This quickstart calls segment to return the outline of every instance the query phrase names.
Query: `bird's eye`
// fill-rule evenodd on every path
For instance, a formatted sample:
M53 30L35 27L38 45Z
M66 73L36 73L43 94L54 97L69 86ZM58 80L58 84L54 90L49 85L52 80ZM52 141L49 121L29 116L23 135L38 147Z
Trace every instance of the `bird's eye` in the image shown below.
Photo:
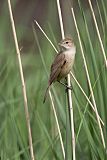
M66 41L66 44L68 44L68 41Z

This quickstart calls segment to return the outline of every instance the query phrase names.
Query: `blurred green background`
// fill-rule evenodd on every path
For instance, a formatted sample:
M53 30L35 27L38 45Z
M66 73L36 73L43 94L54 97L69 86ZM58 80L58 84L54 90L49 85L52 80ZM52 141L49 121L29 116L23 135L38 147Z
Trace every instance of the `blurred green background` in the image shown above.
M33 0L29 1L25 0L15 0L11 1L17 34L19 45L21 49L21 55L25 80L26 84L30 118L33 141L34 153L37 160L62 160L63 158L57 128L50 101L48 96L46 103L43 105L43 97L47 86L48 78L41 57L44 59L48 73L49 73L51 64L56 53L34 22L36 19L38 22L54 44L57 49L59 49L57 44L61 39L61 34L56 1L52 0ZM23 100L21 83L17 58L8 9L8 4L6 0L0 0L0 160L30 160L30 156L28 138ZM101 49L88 1L84 0L80 1L76 0L73 3L74 10L81 37L82 42L87 63L91 82L94 87L94 94L99 114L102 118L105 124L103 128L105 140L107 144L107 130L106 126L107 122L107 115L106 117L107 109L107 72L104 64L104 60ZM72 94L73 100L75 131L75 138L78 135L76 143L76 156L77 160L106 160L106 154L101 141L100 133L96 119L96 117L80 90L72 78L73 90ZM88 96L90 95L90 92L87 80L79 43L72 16L71 9L72 1L68 0L67 1L61 0L61 6L65 32L65 36L72 36L77 48L76 58L73 71L77 79ZM67 136L66 131L69 127L66 122L67 112L67 102L64 87L56 83L54 85L54 101L60 126L64 144L65 150L67 154L67 160L72 160L72 154L71 133L70 130ZM107 50L107 37L106 39L107 31L107 0L93 0L92 3L98 24L105 51Z

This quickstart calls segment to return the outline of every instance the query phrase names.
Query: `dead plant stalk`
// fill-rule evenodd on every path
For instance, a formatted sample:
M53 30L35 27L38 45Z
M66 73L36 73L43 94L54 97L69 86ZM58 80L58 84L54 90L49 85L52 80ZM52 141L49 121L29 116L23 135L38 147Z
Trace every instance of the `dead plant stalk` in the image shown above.
M10 17L11 23L13 34L15 45L17 55L19 67L20 74L22 86L23 95L24 101L24 105L26 120L28 132L29 143L31 158L31 160L35 160L34 155L33 148L32 137L30 123L30 119L28 109L28 105L26 91L26 87L24 77L22 65L20 53L18 42L16 32L15 25L13 17L12 9L10 0L8 0L8 5Z

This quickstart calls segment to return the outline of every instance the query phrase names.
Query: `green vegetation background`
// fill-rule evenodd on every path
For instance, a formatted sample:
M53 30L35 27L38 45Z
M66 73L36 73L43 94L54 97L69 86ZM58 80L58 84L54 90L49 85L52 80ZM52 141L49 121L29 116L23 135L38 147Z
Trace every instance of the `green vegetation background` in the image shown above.
M56 47L58 48L57 43L61 40L61 36L56 1L51 0L42 2L36 0L30 2L15 0L12 4L14 18L15 22L19 45L21 49L21 55L24 73L26 84L31 127L33 140L34 152L37 160L62 160L63 158L58 133L56 128L56 124L50 101L48 96L46 103L43 105L43 98L45 90L47 86L48 77L43 65L40 53L40 49L44 59L48 73L53 59L56 54L52 47L43 35L34 22L34 18L38 21ZM26 160L30 159L28 136L25 117L23 100L21 83L17 58L10 21L7 1L1 1L0 12L0 160ZM74 3L74 9L83 45L89 71L91 82L94 87L94 94L99 114L102 118L105 124L103 129L106 143L107 143L107 130L106 126L107 122L107 72L105 67L101 49L97 34L88 2L76 0ZM74 117L75 125L76 147L76 156L77 160L106 160L106 153L103 148L99 130L95 115L78 87L72 78L73 90L72 94L73 98ZM77 35L74 24L70 7L70 1L61 1L62 12L66 36L71 35L74 39L77 49L76 59L74 67L74 72L77 79L88 96L91 94L88 85L84 66ZM69 137L66 136L66 116L67 104L64 87L56 83L54 84L55 96L55 105L66 152L68 153L68 160L71 160L72 150L72 145ZM103 0L93 1L93 5L105 51L107 50L107 37L106 39L107 31L107 2ZM40 47L38 49L37 39L39 43ZM33 26L35 30L33 33ZM97 78L99 80L95 83ZM36 38L34 35L36 32Z

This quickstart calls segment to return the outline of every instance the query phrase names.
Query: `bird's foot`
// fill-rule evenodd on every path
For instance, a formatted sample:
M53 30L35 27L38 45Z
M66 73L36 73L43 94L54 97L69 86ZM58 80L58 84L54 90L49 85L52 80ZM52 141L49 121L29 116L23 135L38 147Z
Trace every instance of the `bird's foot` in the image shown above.
M73 90L72 85L70 86L66 86L65 92L67 92L70 88L71 92Z
M68 89L72 90L73 89L71 84L71 86L69 86L66 84L60 81L58 81L59 83L66 87L66 92Z

